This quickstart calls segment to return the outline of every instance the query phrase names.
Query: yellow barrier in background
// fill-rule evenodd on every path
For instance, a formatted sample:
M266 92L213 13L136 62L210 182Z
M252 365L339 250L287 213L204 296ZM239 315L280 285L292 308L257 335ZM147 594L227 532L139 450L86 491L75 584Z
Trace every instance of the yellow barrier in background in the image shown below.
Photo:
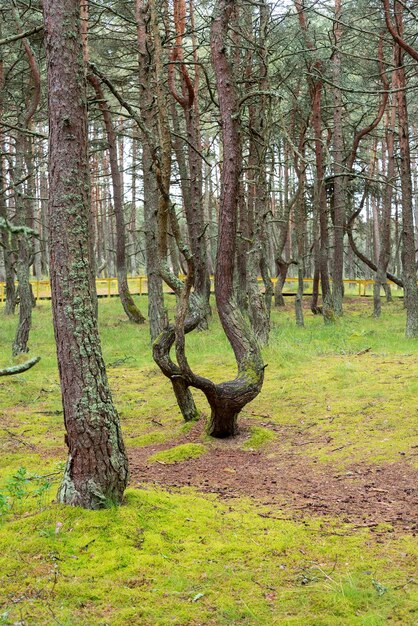
M116 278L100 278L95 280L98 297L110 297L118 295L118 286ZM353 288L358 296L365 296L370 289L374 284L374 280L368 279L346 279L342 282L347 286L347 290L352 295ZM31 282L35 300L51 299L51 290L49 280L32 280ZM128 278L129 287L131 294L138 295L144 295L148 293L147 276L137 276ZM292 294L296 292L297 278L287 277L283 294L290 293ZM0 302L4 302L5 298L5 283L0 282ZM313 278L305 278L304 281L305 286L311 286L313 282ZM387 281L398 291L402 289L390 281ZM172 293L172 291L168 286L164 286L165 293ZM290 292L286 287L290 285L295 286ZM277 282L278 278L271 278L274 284ZM213 289L213 276L211 279ZM262 283L261 276L258 281ZM184 279L184 276L179 277Z

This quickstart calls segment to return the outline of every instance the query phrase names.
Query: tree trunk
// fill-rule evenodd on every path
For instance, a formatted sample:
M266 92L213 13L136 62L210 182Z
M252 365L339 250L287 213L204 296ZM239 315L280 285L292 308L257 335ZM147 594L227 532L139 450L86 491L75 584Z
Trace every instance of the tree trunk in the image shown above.
M342 116L343 112L342 101L342 94L340 89L341 77L341 59L339 47L342 39L341 12L341 0L335 0L335 12L334 33L335 47L332 58L334 88L333 86L334 104L333 159L334 178L333 185L334 215L334 250L332 279L333 277L333 302L335 315L340 317L343 313L343 280L344 258L344 229L345 213L344 180L342 176L344 172L343 161L343 135Z
M386 130L386 141L383 150L387 150L387 161L386 182L383 193L383 201L381 221L379 229L380 237L380 251L377 263L377 269L375 277L374 292L374 317L380 317L381 313L381 300L380 291L382 287L385 289L388 301L391 298L390 293L390 288L387 282L386 274L390 258L390 249L391 239L390 235L391 227L391 214L393 190L395 179L395 169L394 140L396 108L392 106L391 113L387 115Z
M409 128L406 95L406 76L400 48L398 46L397 60L398 76L397 107L400 160L400 167L402 198L402 269L406 314L407 318L406 325L406 338L418 338L418 299L417 272L415 254L415 248L413 214L412 182L411 173L411 161L409 139Z
M58 498L59 502L95 509L121 503L128 478L128 464L120 428L119 417L113 403L101 350L92 287L94 276L90 262L90 218L86 91L81 45L79 0L43 0L48 88L50 131L49 136L49 188L50 266L53 316L66 431L66 438L69 454Z
M2 252L4 261L5 285L5 305L4 314L9 315L14 314L16 303L16 294L14 276L13 260L12 241L12 235L6 230L2 230L0 234L2 247ZM0 126L0 217L6 220L8 216L5 195L5 145L3 128ZM3 54L2 55L3 47L0 47L0 117L3 113L3 91L5 82ZM0 38L2 28L0 23Z
M148 313L151 341L154 341L167 325L167 316L164 304L163 286L160 272L161 262L159 251L157 226L158 222L159 198L160 193L153 168L152 151L158 144L150 145L150 138L143 133L142 163L143 173L144 203L144 220L147 280L148 286ZM152 67L148 57L153 50L147 29L150 21L149 9L142 0L136 0L137 35L140 97L140 107L142 118L149 131L155 139L157 132L156 128L155 99L154 94L156 88L151 79Z
M17 131L16 148L16 165L14 174L16 179L15 194L16 221L18 225L27 226L33 229L34 213L34 199L35 191L32 137L24 132L29 129L32 119L36 112L40 101L40 72L35 56L29 42L26 37L22 37L22 41L30 71L31 81L33 85L32 93L26 104L25 109L19 117L19 127L23 129ZM12 349L13 355L29 352L28 343L32 314L32 292L30 284L30 267L33 261L33 248L30 236L23 234L18 237L18 247L16 271L18 281L19 311L19 321ZM23 33L23 28L17 7L14 5L12 10L17 29ZM26 177L26 185L22 182Z
M233 281L237 226L240 152L239 123L237 117L238 105L232 70L226 54L225 42L227 38L228 25L234 8L233 4L227 0L219 0L215 7L211 36L211 46L212 60L217 84L222 125L223 163L221 178L221 189L218 246L215 275L215 294L219 318L236 357L238 366L238 376L236 381L217 386L221 392L209 400L214 418L209 427L209 433L218 437L229 436L234 428L234 411L237 413L260 392L264 376L264 369L260 351L252 331L246 324L234 301ZM230 393L234 399L233 404L229 400Z
M314 62L309 64L310 74L308 78L311 93L312 123L314 133L315 159L314 202L319 218L320 241L318 257L315 261L319 263L315 268L315 274L319 266L323 304L322 311L325 325L334 321L333 301L330 286L328 264L328 250L329 246L327 202L324 175L325 170L324 161L324 149L322 133L322 101L323 81L321 75L323 68L323 62L318 56ZM307 47L315 53L315 45L309 37L305 13L304 3L300 0L294 0L301 28L304 34ZM316 301L311 307L313 311L318 312Z
M235 6L228 0L220 0L216 3L211 34L211 49L218 90L222 128L223 162L221 178L221 198L220 202L218 248L215 275L215 296L220 320L236 358L238 369L236 379L218 384L194 373L189 366L184 350L185 346L184 336L196 327L205 315L205 304L197 292L190 293L192 278L189 272L184 288L180 281L181 299L175 326L169 325L153 344L153 357L165 375L171 379L181 377L187 384L203 391L212 410L212 417L208 426L209 434L218 437L232 436L236 430L236 418L242 408L260 392L264 376L264 368L258 343L248 323L237 305L233 290L238 212L238 197L241 156L241 146L239 138L239 123L237 118L238 100L231 67L227 55L228 25ZM177 364L170 358L170 350L175 341ZM192 256L184 249L189 271L192 264Z
M118 162L116 136L106 100L98 78L89 72L88 79L95 91L102 114L106 132L109 155L113 195L113 206L115 215L116 233L116 269L119 295L124 310L129 320L137 324L143 324L146 320L136 305L130 292L127 277L126 250L126 235L123 206L123 199L121 173Z

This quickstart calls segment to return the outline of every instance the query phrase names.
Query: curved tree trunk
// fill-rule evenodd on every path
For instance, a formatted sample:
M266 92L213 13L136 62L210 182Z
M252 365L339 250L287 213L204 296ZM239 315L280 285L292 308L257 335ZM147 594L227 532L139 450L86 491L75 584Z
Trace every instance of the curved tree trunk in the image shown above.
M354 211L350 217L347 222L347 233L349 242L352 249L356 256L368 267L374 272L376 272L377 268L376 264L372 261L364 254L360 251L355 241L353 234L353 225L355 220L359 215L364 205L364 201L367 193L365 193L360 204L359 208ZM397 285L403 288L404 286L403 282L401 279L387 271L386 272L386 277Z
M119 417L113 403L101 350L92 287L94 277L90 263L89 227L90 215L88 158L87 153L87 128L86 89L80 41L80 0L44 0L43 4L48 85L50 130L49 139L49 161L50 189L49 206L50 266L53 316L66 431L66 437L69 453L63 479L58 495L59 502L95 509L121 503L128 476L128 464L120 428Z
M175 138L176 154L182 180L181 185L191 251L193 255L194 275L194 288L206 302L207 314L210 314L209 298L210 294L210 278L208 270L206 235L206 227L204 217L202 177L201 136L200 114L198 103L198 90L199 84L198 63L195 67L195 79L192 83L186 64L183 61L183 40L187 19L185 2L181 0L174 0L174 20L175 42L170 55L169 76L168 82L171 94L183 109L187 142L178 137ZM181 93L177 92L175 81L175 70L179 70L181 89ZM178 132L179 124L174 105L172 108L174 113L173 118ZM203 319L199 328L208 327ZM190 2L191 18L193 15L193 6ZM187 155L187 166L184 154L184 149ZM197 52L195 48L195 62Z
M26 371L30 369L40 361L40 357L35 357L21 364L7 368L0 369L0 376L4 376L15 375Z
M250 326L237 305L233 290L238 212L238 198L241 155L241 147L239 137L239 122L236 114L238 103L231 67L227 55L228 25L234 10L234 3L229 0L217 0L211 34L212 60L217 81L222 127L223 159L219 221L218 249L215 274L215 294L219 318L236 357L238 372L234 380L218 384L196 374L189 367L184 350L185 346L184 335L196 327L205 314L204 301L196 291L188 297L192 283L193 258L190 254L187 259L190 270L182 296L182 300L175 328L172 324L162 333L153 346L154 358L165 375L171 379L181 377L187 384L203 391L211 408L211 416L208 426L209 435L220 437L234 436L237 429L237 417L242 408L260 392L264 376L264 367L258 343ZM176 347L177 364L170 358L170 350L175 341Z
M329 245L327 200L324 176L325 169L324 160L324 149L322 133L322 103L323 81L321 75L323 68L323 61L317 56L314 61L309 64L308 78L311 94L312 118L312 125L314 133L315 159L314 203L317 209L319 220L320 242L318 256L323 305L322 310L325 324L331 323L335 320L332 295L330 285L328 263ZM315 45L309 37L305 13L304 3L299 0L294 0L299 19L299 23L304 35L307 47L315 53ZM316 303L312 305L312 310L319 311Z

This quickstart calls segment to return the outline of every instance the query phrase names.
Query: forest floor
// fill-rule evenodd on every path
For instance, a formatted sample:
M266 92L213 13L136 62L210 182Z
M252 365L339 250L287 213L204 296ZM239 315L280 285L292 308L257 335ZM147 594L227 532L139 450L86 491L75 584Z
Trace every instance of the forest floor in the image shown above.
M35 308L30 353L42 356L41 363L28 373L0 381L0 624L5 625L178 625L271 624L302 626L381 626L388 624L415 626L418 622L418 479L418 342L404 339L404 316L401 300L385 306L381 320L371 317L371 298L350 298L345 305L345 317L330 327L306 310L306 328L295 327L291 297L283 310L273 312L270 346L265 349L266 377L262 393L242 412L238 437L227 440L212 440L204 433L208 409L202 394L195 393L201 418L192 424L183 424L168 382L151 361L147 326L136 327L125 321L118 300L100 300L100 328L111 387L120 415L130 460L131 482L122 508L93 512L59 506L53 502L66 454L63 439L62 415L49 302ZM187 337L190 365L202 374L218 381L234 377L234 359L215 316L209 331ZM1 366L7 365L16 319L5 318L0 326ZM147 298L137 299L145 312Z

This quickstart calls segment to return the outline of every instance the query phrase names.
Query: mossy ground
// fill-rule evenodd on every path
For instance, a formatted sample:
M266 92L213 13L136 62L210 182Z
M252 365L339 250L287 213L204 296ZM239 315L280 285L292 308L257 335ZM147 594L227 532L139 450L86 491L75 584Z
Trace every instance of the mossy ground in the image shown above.
M184 461L190 459L197 458L205 453L205 446L202 444L188 443L190 444L183 444L155 453L148 458L148 462L162 462L167 464L171 464Z
M0 380L0 491L12 504L0 525L0 624L123 625L272 624L306 626L379 625L390 624L414 626L417 622L416 538L383 527L376 533L319 517L295 521L278 510L272 515L252 502L236 498L229 504L191 490L128 490L124 507L94 513L51 504L56 484L42 490L46 479L21 481L22 493L16 495L12 477L20 467L59 480L59 463L65 460L61 404L49 303L42 303L35 311L30 343L31 355L41 355L41 362L26 374ZM382 320L371 318L371 300L350 300L344 317L334 326L325 326L320 318L307 315L305 329L295 327L290 301L284 311L274 312L270 345L263 354L268 366L262 394L243 411L243 418L250 426L248 438L237 445L274 456L279 439L269 426L284 425L306 434L303 450L310 458L342 468L355 461L378 464L403 459L416 466L418 460L417 439L418 343L404 338L404 314L401 301L385 306ZM152 362L147 327L127 323L117 299L100 301L100 325L103 348L114 398L120 412L126 444L130 447L155 446L155 452L178 456L178 439L190 427L183 424L169 384ZM235 374L234 358L215 318L209 332L194 333L186 339L191 365L202 374L221 382ZM0 329L1 366L7 365L16 319L3 318ZM208 412L203 396L195 394L200 412ZM202 436L199 453L212 443ZM174 460L188 463L182 453Z

